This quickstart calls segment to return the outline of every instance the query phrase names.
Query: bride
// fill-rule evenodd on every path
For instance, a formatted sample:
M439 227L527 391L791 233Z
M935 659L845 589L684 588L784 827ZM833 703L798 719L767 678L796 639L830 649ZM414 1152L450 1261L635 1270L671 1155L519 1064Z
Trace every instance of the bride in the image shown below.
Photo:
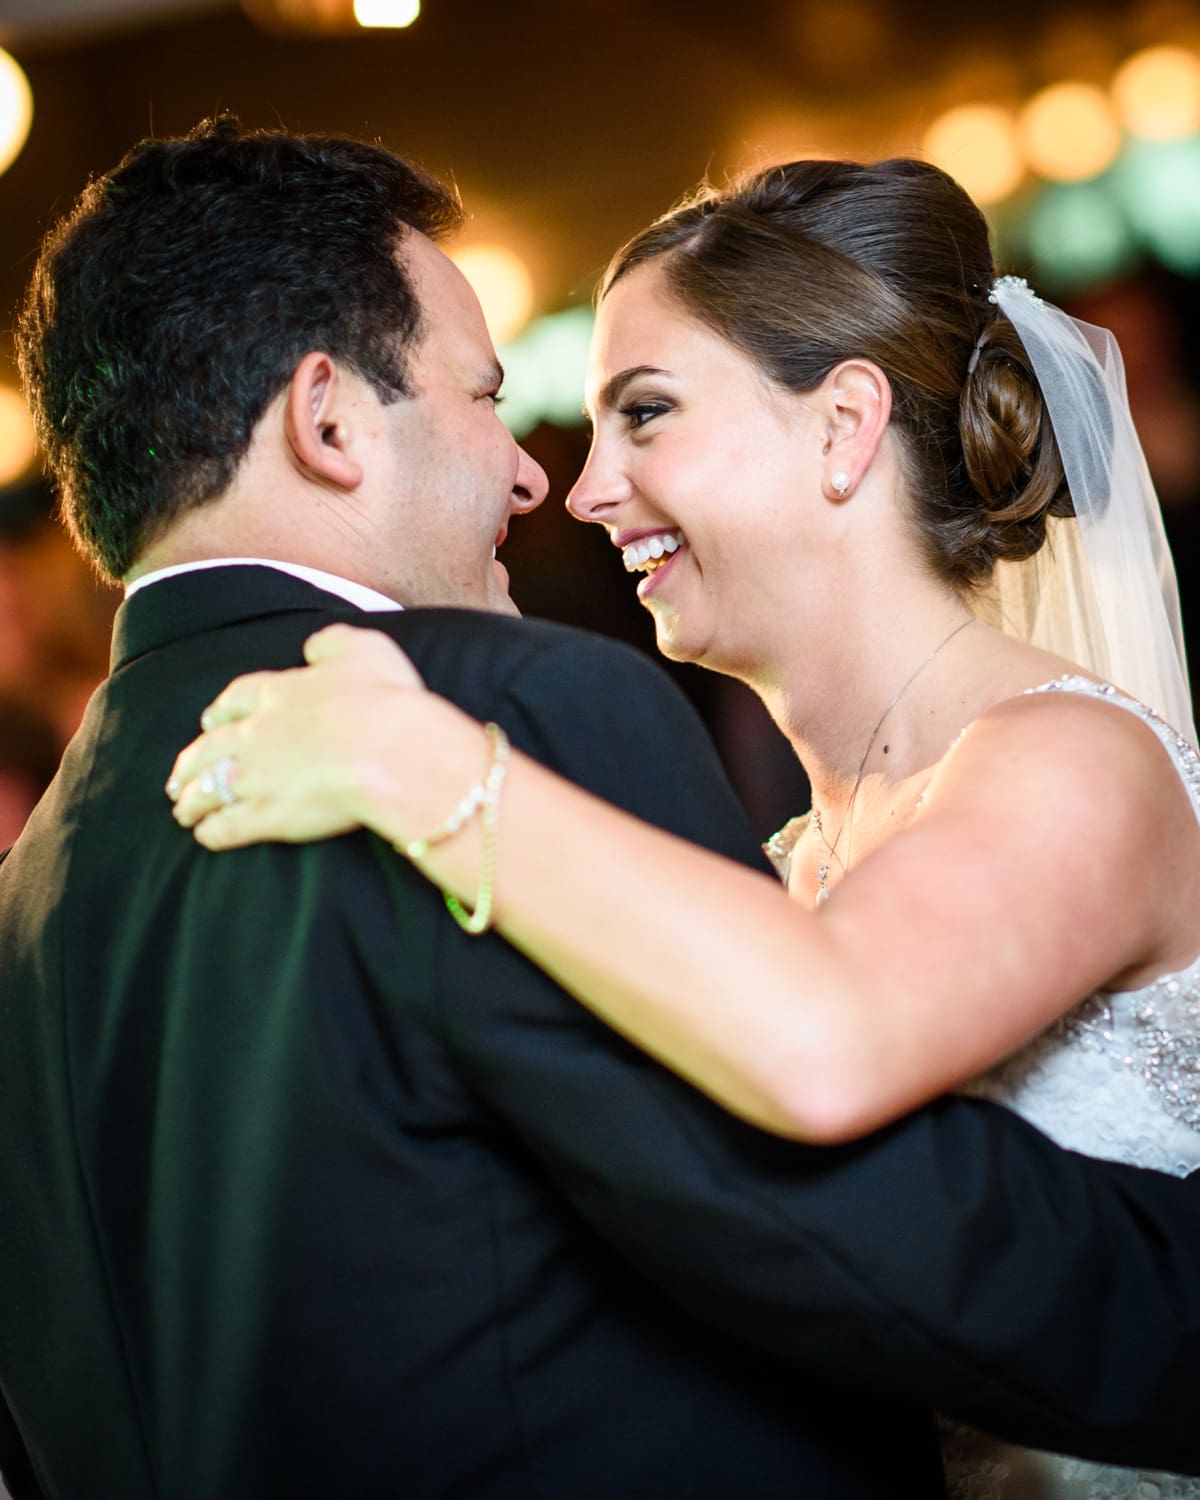
M984 218L949 177L914 160L863 166L820 160L769 169L667 214L618 253L602 288L587 389L594 444L568 502L575 516L605 527L653 620L662 652L742 679L758 692L809 773L814 804L769 846L786 887L679 842L564 783L431 693L385 637L335 626L309 641L307 670L238 679L217 701L175 768L176 817L212 850L266 838L311 839L365 824L395 844L445 889L454 916L472 932L494 924L602 1017L730 1109L768 1130L811 1142L849 1141L946 1090L967 1088L1007 1102L1066 1146L1182 1173L1200 1164L1200 783L1169 557L1128 412L1116 346L994 270ZM1161 1496L1200 1495L1200 1485L1021 1451L960 1431L946 1438L955 1493L992 1497L1126 1496L1153 1479Z

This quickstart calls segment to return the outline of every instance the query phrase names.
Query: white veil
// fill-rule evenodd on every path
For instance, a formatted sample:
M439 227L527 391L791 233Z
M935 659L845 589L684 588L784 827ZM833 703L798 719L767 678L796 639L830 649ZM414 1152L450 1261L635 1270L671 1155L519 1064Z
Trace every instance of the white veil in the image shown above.
M1110 332L1074 319L1036 296L1023 279L1005 276L996 282L989 297L1013 324L1038 379L1061 454L1076 517L1048 519L1046 544L1027 562L999 562L992 582L979 598L977 612L989 622L1075 662L1149 706L1190 741L1196 744L1175 574L1156 495L1129 409L1123 363L1116 341Z

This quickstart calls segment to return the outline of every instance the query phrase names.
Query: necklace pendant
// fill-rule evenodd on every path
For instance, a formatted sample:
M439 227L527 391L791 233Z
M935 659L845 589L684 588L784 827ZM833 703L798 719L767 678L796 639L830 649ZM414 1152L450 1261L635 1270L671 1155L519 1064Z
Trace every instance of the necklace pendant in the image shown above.
M970 616L957 625L934 647L903 684L883 710L868 739L836 834L831 842L824 830L820 809L814 806L811 810L811 826L815 829L827 852L828 861L819 864L816 903L821 906L828 898L830 893L826 883L830 868L829 861L836 860L844 874L849 872L851 853L849 846L845 858L837 853L844 832L851 828L856 803L870 756L885 722L911 686L950 641L973 622L974 616ZM886 755L890 747L885 744L883 748Z

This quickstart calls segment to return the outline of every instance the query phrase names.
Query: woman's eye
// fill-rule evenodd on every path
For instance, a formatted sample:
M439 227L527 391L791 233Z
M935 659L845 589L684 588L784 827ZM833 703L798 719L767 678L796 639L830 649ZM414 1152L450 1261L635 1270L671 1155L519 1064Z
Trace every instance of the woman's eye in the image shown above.
M626 420L628 425L635 430L641 428L656 417L666 412L670 409L666 403L656 402L642 402L620 408L620 413Z

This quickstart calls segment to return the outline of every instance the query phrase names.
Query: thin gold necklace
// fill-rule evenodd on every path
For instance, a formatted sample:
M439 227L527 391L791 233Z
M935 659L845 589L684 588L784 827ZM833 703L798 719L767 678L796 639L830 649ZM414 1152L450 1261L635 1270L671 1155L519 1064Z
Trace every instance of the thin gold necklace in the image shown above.
M916 668L883 710L872 731L861 759L846 810L832 843L825 833L820 812L814 805L811 815L812 821L828 853L828 859L821 862L818 868L818 888L815 902L820 905L828 900L830 893L827 882L830 871L829 860L836 859L845 874L849 868L837 853L837 847L845 830L851 819L870 753L887 718L906 692L946 645L967 626L975 622L973 616L962 622L937 644Z

